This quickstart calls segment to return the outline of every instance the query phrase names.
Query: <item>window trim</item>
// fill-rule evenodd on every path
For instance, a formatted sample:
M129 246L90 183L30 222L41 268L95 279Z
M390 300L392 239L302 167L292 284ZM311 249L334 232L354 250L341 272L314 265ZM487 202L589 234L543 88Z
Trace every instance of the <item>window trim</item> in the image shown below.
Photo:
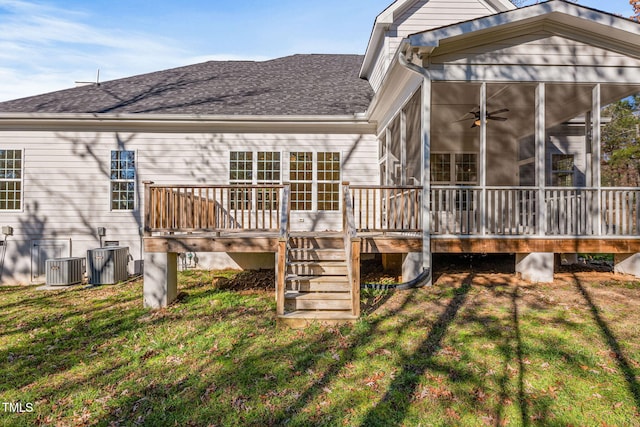
M116 213L126 213L135 212L138 208L139 204L138 195L138 153L136 149L113 149L109 151L109 189L108 194L109 212ZM134 152L134 178L131 180L115 180L111 178L112 169L111 168L111 164L113 152ZM132 209L113 209L113 194L112 183L115 182L133 182L134 187L133 192L134 196Z
M25 157L25 148L3 148L0 150L7 151L16 151L20 152L21 167L20 170L20 179L0 179L0 182L20 182L20 196L19 200L20 208L18 209L0 209L0 213L17 213L24 212L24 197L25 189L24 185Z

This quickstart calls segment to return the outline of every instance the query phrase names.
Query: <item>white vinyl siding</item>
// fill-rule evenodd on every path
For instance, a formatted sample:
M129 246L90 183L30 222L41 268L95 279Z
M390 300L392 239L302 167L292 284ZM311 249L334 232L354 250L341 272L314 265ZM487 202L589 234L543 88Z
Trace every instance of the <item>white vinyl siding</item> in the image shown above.
M326 152L334 151L350 154L342 159L342 178L354 184L378 185L377 142L375 135L355 133L270 133L138 132L2 131L3 140L13 142L7 149L21 149L23 162L22 211L2 211L3 223L14 227L13 246L8 247L3 280L8 283L15 279L10 276L10 270L27 276L21 276L26 283L30 280L31 260L31 240L54 239L72 239L72 256L86 256L86 251L100 245L96 236L97 227L106 227L106 240L119 241L122 246L128 246L135 261L142 258L140 229L143 225L142 189L137 187L136 210L119 212L116 216L110 208L110 151L122 148L136 152L137 184L150 180L159 185L167 184L188 185L194 184L229 185L229 151L279 152L281 157L281 181L287 178L288 153L295 151L313 151L320 147ZM341 230L342 220L340 212L292 212L291 231ZM219 255L230 264L218 263L217 267L241 268L225 255ZM133 271L134 261L129 267Z
M111 186L110 193L111 211L129 211L135 209L136 193L136 179L135 152L126 150L118 150L116 151L111 151L110 174Z
M0 211L20 211L22 208L22 201L23 187L22 183L23 173L23 155L22 150L8 149L0 150Z

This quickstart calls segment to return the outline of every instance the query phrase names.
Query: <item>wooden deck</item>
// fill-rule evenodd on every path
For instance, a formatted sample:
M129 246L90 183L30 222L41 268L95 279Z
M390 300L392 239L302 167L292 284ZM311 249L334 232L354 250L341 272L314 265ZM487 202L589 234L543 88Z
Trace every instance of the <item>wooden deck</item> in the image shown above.
M422 212L422 187L351 186L343 182L341 230L330 232L290 232L290 190L288 185L228 186L159 186L145 183L144 253L176 254L186 252L276 253L276 302L278 323L300 328L313 321L333 323L352 322L359 317L361 254L423 253L423 243L428 240L431 253L598 253L631 254L640 253L640 189L561 189L432 187L428 211ZM423 230L429 230L429 239L423 239Z

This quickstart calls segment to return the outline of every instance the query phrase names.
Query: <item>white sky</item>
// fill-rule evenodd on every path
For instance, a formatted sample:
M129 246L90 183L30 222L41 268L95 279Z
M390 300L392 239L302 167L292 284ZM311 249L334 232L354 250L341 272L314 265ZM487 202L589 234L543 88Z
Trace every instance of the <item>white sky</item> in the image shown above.
M75 81L95 81L98 68L102 81L211 60L247 59L262 60L298 53L364 53L375 17L390 4L392 0L206 0L48 0L0 0L0 101L28 96L73 87ZM579 4L627 16L631 15L632 10L627 0L579 0Z

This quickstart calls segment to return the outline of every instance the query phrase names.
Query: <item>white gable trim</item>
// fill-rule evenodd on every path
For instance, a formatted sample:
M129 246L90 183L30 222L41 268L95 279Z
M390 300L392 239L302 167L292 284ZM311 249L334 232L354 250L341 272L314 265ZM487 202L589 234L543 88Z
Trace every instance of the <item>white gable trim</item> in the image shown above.
M360 77L365 78L369 77L371 73L373 64L377 56L376 54L382 45L385 33L389 28L401 15L420 0L397 0L388 7L376 17L369 41L360 73ZM517 8L508 0L479 0L479 2L485 5L490 9L497 13L512 10Z
M544 20L558 23L558 24L581 28L594 34L640 45L640 25L628 19L570 3L563 0L553 0L535 5L448 26L412 35L408 37L410 44L415 47L437 48L442 41L467 36L473 33L474 38L480 34L491 32L499 28L508 29L506 28L530 24ZM635 40L628 40L631 35Z

